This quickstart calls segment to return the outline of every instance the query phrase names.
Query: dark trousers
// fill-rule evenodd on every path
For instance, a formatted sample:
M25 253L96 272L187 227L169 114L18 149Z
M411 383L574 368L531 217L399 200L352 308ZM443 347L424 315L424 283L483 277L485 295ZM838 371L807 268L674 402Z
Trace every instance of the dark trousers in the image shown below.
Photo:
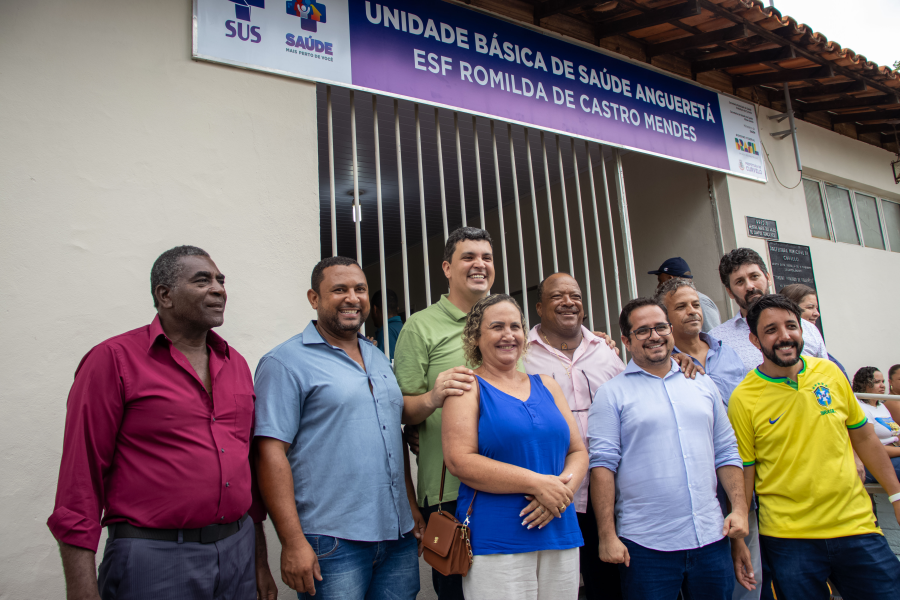
M255 571L255 532L252 519L246 518L238 532L219 542L204 544L197 542L177 542L124 538L107 541L100 566L98 584L102 600L240 600L253 600L257 598Z
M584 545L579 549L580 555L580 571L584 581L584 590L587 600L622 600L622 595L619 571L617 565L603 562L599 558L599 539L597 525L592 505L589 499L585 513L577 513L578 522L584 539Z
M867 534L826 539L796 539L778 538L761 535L760 540L763 562L774 576L775 594L779 600L802 600L828 598L826 579L830 579L844 600L900 599L900 565L882 534Z
M900 476L900 457L894 457L890 459L896 473L899 478ZM873 475L867 469L865 470L866 476L865 483L870 484L878 482Z
M649 549L624 538L620 538L630 554L630 566L620 565L623 597L629 600L675 600L681 591L685 600L731 600L735 579L728 537L696 549L673 551L660 551Z
M462 576L458 575L445 576L432 568L432 578L433 586L439 600L464 600L462 585ZM427 524L431 515L438 511L438 505L427 505L421 508L421 513ZM455 514L457 506L456 500L449 502L443 502L441 505L442 510L451 514Z

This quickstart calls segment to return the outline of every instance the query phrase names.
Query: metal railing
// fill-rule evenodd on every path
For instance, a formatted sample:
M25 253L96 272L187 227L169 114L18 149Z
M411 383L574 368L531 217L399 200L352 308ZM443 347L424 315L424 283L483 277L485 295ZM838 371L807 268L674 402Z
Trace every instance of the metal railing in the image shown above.
M855 393L855 395L858 399L869 400L874 400L883 402L886 401L900 401L900 395L875 394L867 393Z
M512 247L518 252L520 292L528 321L528 275L540 282L545 275L541 228L549 225L550 250L553 272L565 270L582 283L587 326L592 329L602 321L594 319L601 314L607 334L616 322L609 312L614 299L617 316L623 306L622 287L617 254L621 251L626 263L625 282L630 298L637 294L621 152L612 148L614 210L602 144L584 141L585 170L580 171L578 152L582 142L555 134L558 182L552 182L545 131L539 131L541 157L532 156L531 128L514 130L511 123L489 119L497 214L500 257L497 272L502 275L504 292L511 293L505 209L514 212L516 240ZM380 143L390 139L379 137L378 104L392 101L397 174L396 199L399 203L400 251L403 285L403 305L408 316L411 312L409 247L405 207L400 100L371 95L374 143L375 195L377 210L379 274L382 306L387 306L387 276L385 248L385 224L384 203L395 198L383 198ZM472 149L467 151L460 133L460 113L453 111L455 155L458 179L461 225L467 224L464 178L468 176L471 185L471 172L464 169L464 156L474 156L480 227L487 229L479 136L479 117L472 116ZM423 138L419 104L414 102L414 121L421 235L425 305L432 303L431 272L440 266L429 263L426 188L426 172L423 162ZM349 90L349 119L356 259L364 266L364 257L372 264L374 256L363 257L361 220L360 149L355 96L361 93ZM331 254L337 256L339 230L337 223L333 94L332 86L326 86L328 173L330 210ZM448 191L444 168L444 154L441 141L441 115L444 109L434 108L436 149L443 235L445 242L452 224L448 212ZM527 174L534 230L533 238L524 234L515 146L521 144L523 134ZM510 172L501 173L501 155L498 145L498 125L505 128L508 141ZM539 209L535 170L542 166L546 210ZM575 191L572 209L577 211L577 232L571 229L569 200L573 183ZM561 265L557 251L557 233L564 236L566 264ZM592 215L594 249L589 249L588 227L585 209ZM388 311L384 309L382 327L385 337L384 352L388 354ZM578 257L584 264L577 274L573 244L582 244ZM558 232L554 214L562 210L562 232ZM598 278L600 282L598 302L592 285ZM605 213L608 231L601 233L601 220ZM511 181L512 196L511 200L503 181ZM570 160L564 158L563 145L569 146ZM537 255L537 261L526 260L526 252ZM622 240L622 248L616 248L616 236ZM597 201L600 190L605 206ZM604 254L603 243L608 244L609 252ZM607 260L611 261L611 272L607 272ZM608 286L608 274L614 285Z

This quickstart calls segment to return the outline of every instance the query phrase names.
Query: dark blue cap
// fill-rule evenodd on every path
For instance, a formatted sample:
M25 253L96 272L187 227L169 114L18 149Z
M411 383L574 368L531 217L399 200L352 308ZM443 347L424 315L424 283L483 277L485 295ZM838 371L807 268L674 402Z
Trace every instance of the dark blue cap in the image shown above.
M666 260L659 268L658 270L648 272L648 274L655 275L663 273L677 277L689 278L693 278L689 265L682 257L675 257Z

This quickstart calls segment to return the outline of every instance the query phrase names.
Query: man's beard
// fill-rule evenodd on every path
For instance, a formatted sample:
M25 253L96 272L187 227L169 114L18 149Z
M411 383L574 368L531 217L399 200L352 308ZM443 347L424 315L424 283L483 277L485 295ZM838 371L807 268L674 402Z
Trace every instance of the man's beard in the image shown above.
M793 341L787 342L781 342L775 345L770 349L762 345L762 354L776 365L780 367L792 367L798 363L805 344L802 340L799 344ZM778 349L792 347L797 349L797 358L789 362L783 361L777 356L776 352Z
M354 326L342 323L339 317L339 311L334 311L328 318L329 323L332 331L349 332L358 332L368 317L368 314L360 313L360 318L358 324Z
M745 311L749 310L750 306L760 299L764 294L760 290L752 289L746 294L743 299L735 296L735 300L741 309Z

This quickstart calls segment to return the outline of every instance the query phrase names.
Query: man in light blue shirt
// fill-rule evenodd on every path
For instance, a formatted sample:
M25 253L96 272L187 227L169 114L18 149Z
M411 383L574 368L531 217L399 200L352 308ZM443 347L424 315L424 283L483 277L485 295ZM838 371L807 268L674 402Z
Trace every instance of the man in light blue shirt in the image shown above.
M701 366L716 385L727 407L732 392L744 378L748 371L736 351L711 335L703 332L704 316L698 293L690 279L673 278L668 280L657 289L656 300L666 306L669 321L672 325L672 334L675 353L689 355L695 364Z
M400 427L404 399L385 355L358 333L370 310L365 274L353 259L333 256L320 262L313 271L308 298L318 317L301 332L264 355L256 370L255 391L257 396L255 433L259 448L258 471L260 489L282 544L282 579L303 598L363 600L368 597L393 597L413 600L419 591L417 541L424 532L424 523L417 508Z
M716 385L727 407L731 394L747 373L744 363L736 351L711 335L701 332L703 314L697 293L691 281L683 279L669 279L659 289L655 298L666 306L669 320L672 324L672 334L675 346L674 352L690 356L696 364L702 366ZM750 552L752 566L747 568L746 576L751 576L758 583L762 583L762 571L757 514L755 510L750 510L748 516L749 534L745 540ZM745 587L736 579L732 600L757 600L760 596L762 585ZM720 484L717 488L717 495L723 514L727 512L725 490Z
M638 298L624 306L619 322L623 342L633 357L626 370L598 389L589 413L588 437L590 456L592 501L598 522L601 561L621 564L623 598L630 600L675 598L683 586L686 597L729 600L734 587L734 572L727 537L747 536L747 511L741 464L734 435L718 390L709 376L686 379L671 354L674 345L665 306L650 298ZM734 509L724 519L716 497L717 477L724 486Z

